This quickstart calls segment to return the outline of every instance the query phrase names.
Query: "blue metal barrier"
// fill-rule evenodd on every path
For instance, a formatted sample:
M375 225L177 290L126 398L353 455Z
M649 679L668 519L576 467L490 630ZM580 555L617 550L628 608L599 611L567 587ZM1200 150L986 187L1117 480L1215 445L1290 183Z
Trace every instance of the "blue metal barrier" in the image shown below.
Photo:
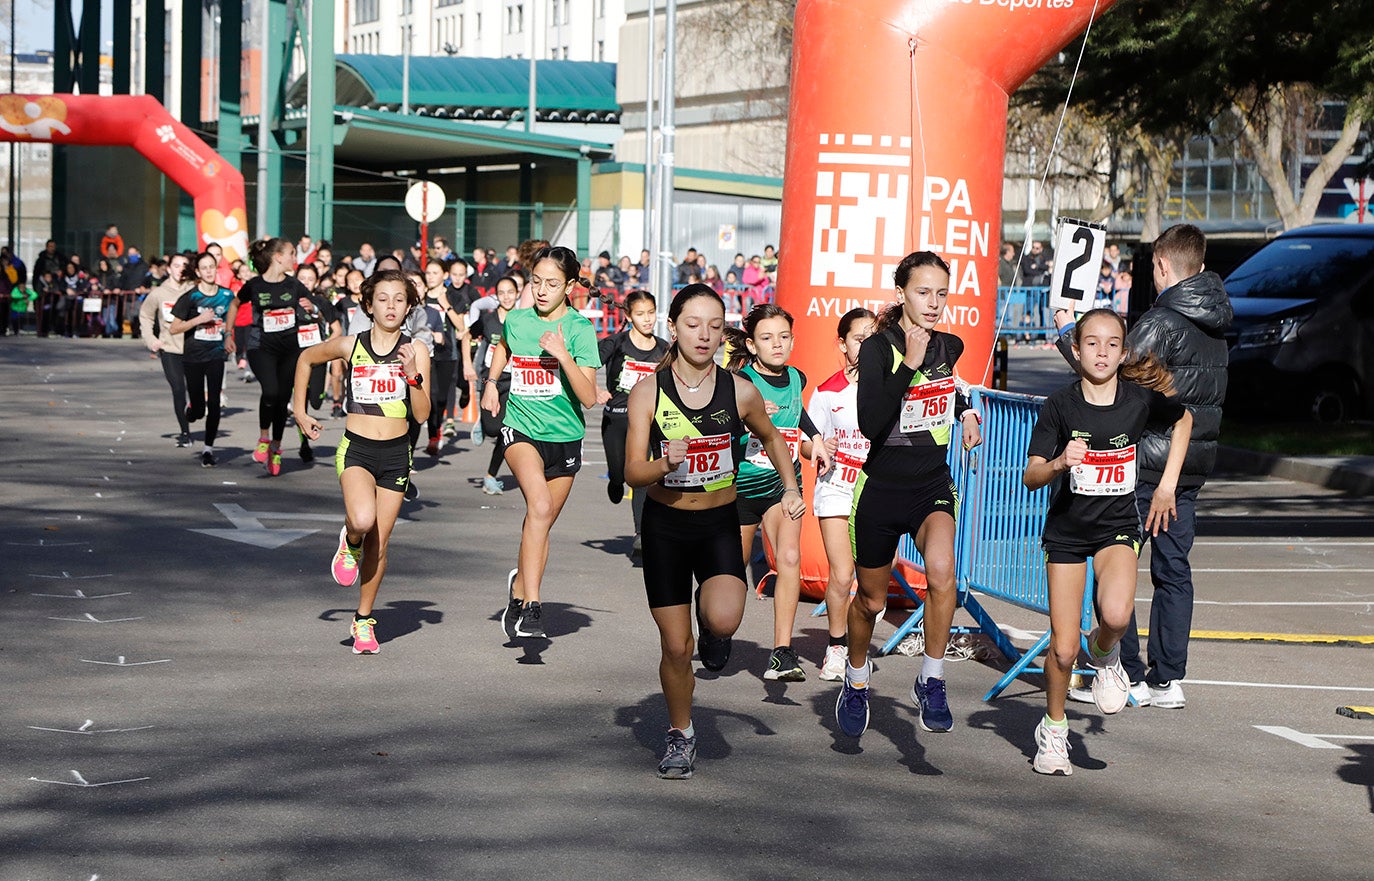
M1049 288L1039 286L998 287L998 307L999 335L1017 341L1053 342L1057 334L1049 304Z

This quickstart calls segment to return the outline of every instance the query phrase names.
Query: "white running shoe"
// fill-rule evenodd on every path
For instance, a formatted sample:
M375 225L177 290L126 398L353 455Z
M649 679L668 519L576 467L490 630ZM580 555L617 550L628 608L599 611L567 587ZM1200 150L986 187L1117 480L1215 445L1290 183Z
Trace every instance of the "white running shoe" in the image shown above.
M1103 714L1115 714L1125 707L1130 693L1130 681L1120 662L1119 644L1105 657L1093 658L1090 651L1089 664L1096 672L1091 685L1093 701ZM1089 637L1089 647L1096 645L1098 630L1094 628Z
M1143 682L1138 682L1131 685L1130 690L1130 697L1134 699L1137 706L1143 707L1152 705L1151 689ZM1070 701L1088 704L1096 704L1091 688L1081 687L1069 688L1068 697Z
M1181 709L1185 707L1185 697L1179 681L1175 680L1156 686L1148 686L1151 706L1167 709Z
M1035 731L1035 739L1037 746L1037 752L1033 764L1034 771L1041 774L1069 776L1074 772L1069 759L1068 727L1051 726L1046 724L1043 716Z
M827 647L821 668L819 679L826 681L841 681L844 677L848 657L847 648L842 645L831 645Z

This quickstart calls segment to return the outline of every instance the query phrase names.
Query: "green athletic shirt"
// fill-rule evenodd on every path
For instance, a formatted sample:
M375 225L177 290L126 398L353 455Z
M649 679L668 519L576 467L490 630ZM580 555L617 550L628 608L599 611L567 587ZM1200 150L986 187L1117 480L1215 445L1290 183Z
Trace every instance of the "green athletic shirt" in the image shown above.
M539 340L543 333L562 327L565 345L578 366L596 368L601 366L595 330L591 322L569 306L562 318L552 321L541 319L534 308L511 310L505 319L504 341L510 351L512 384L504 424L535 440L559 443L581 440L585 435L585 419L582 407L572 390L565 372L540 346Z
M798 441L807 439L810 435L801 435L804 411L801 395L807 381L803 373L792 366L784 366L784 377L762 376L751 363L740 370L740 375L752 382L765 400L777 405L779 409L768 418L779 429L798 433ZM750 433L746 456L754 455L755 461L745 458L739 464L737 484L739 494L751 498L767 498L782 494L784 485L780 476L772 467L771 461L765 466L755 463L762 459L766 460L766 451L759 455L756 442ZM793 458L799 487L801 472L798 452Z

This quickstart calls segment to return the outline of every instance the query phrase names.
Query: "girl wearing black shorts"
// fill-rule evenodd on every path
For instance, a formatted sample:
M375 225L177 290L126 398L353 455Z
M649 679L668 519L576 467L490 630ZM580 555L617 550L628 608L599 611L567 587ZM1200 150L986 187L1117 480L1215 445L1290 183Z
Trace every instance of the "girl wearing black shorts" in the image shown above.
M492 378L490 371L496 349L503 339L505 319L517 303L524 281L519 275L506 275L496 283L496 291L491 308L478 309L475 303L468 319L472 337L481 341L475 350L470 346L463 346L460 353L463 359L463 374L467 381L476 381L482 389L490 378L497 390L499 406L495 413L481 408L478 423L484 434L494 439L492 452L481 490L488 495L502 494L505 486L496 478L505 457L501 429L511 385L511 371L509 361L502 372ZM474 366L474 359L482 364L480 370Z
M702 666L717 672L728 662L732 637L743 617L746 592L744 562L740 553L735 474L748 432L758 439L784 482L783 511L790 520L799 520L806 508L794 474L788 444L766 415L763 397L749 381L717 368L714 361L725 327L725 306L718 293L701 283L686 286L673 299L668 315L675 343L651 381L640 382L629 394L625 477L631 487L648 487L643 524L643 573L650 609L661 636L660 679L667 705L670 726L657 774L667 780L691 777L697 748L691 713L694 678L691 667L693 578L696 582L696 610Z
M250 249L250 259L258 275L244 284L238 295L239 300L251 304L254 316L247 335L248 363L261 388L259 411L260 437L253 453L254 462L265 463L269 476L279 475L282 467L281 447L301 344L297 335L317 327L309 317L316 307L309 297L309 291L289 273L295 267L295 247L283 239L273 238L254 242Z
M226 354L234 355L234 339L227 331L227 322L232 319L236 303L234 295L215 281L219 263L214 254L203 252L195 257L196 286L181 296L171 308L170 334L183 334L183 360L189 403L185 415L189 424L205 417L204 445L200 457L202 467L213 467L217 464L214 451L221 414L221 404Z
M851 530L859 589L848 613L848 661L835 715L841 731L856 738L867 728L871 670L867 655L875 619L885 609L893 559L902 535L911 534L924 562L927 585L924 618L925 653L921 671L910 693L919 710L918 722L925 731L944 732L953 727L943 680L943 662L957 601L954 550L957 495L947 463L947 449L957 425L966 449L981 443L980 421L957 386L954 371L964 345L957 336L935 330L946 308L950 271L944 259L925 250L905 256L894 272L897 301L880 315L875 332L859 347L857 413L859 429L871 442L870 450L855 487Z
M1165 396L1173 390L1170 375L1152 354L1126 363L1126 322L1111 309L1093 309L1074 327L1073 348L1082 378L1051 394L1044 404L1031 437L1023 483L1032 490L1054 483L1043 535L1049 591L1051 642L1045 663L1046 713L1034 729L1037 751L1032 768L1040 774L1071 775L1065 703L1069 680L1080 649L1080 621L1088 558L1093 558L1099 625L1087 638L1089 664L1094 670L1091 695L1102 713L1119 712L1127 702L1131 683L1120 662L1119 640L1132 619L1138 560L1143 534L1135 499L1137 444L1147 425L1173 427L1166 465L1143 527L1155 535L1177 516L1175 493L1192 430L1192 415L1177 399Z
M362 306L372 318L372 326L361 334L336 337L303 351L297 366L294 387L294 411L304 434L317 440L322 426L304 407L312 368L337 358L345 360L345 436L336 449L335 464L344 496L345 520L331 565L332 578L342 586L360 585L360 598L350 630L355 654L379 652L372 611L387 564L388 543L407 488L412 458L408 432L408 419L426 420L430 410L429 381L430 357L426 346L401 333L408 311L420 302L421 294L398 270L378 270L364 282L361 290Z

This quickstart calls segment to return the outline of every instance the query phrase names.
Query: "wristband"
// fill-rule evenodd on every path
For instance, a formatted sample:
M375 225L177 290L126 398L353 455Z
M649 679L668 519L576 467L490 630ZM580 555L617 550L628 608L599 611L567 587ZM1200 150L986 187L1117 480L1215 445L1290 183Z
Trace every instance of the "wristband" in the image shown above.
M802 495L801 490L797 488L785 488L783 492L785 494L788 492L796 492L800 496Z
M981 426L983 420L980 413L973 409L968 409L960 417L961 421L963 417L971 414L975 417L975 421Z
M414 388L421 388L423 381L423 374L418 373L413 377L406 377L405 380L408 385Z

